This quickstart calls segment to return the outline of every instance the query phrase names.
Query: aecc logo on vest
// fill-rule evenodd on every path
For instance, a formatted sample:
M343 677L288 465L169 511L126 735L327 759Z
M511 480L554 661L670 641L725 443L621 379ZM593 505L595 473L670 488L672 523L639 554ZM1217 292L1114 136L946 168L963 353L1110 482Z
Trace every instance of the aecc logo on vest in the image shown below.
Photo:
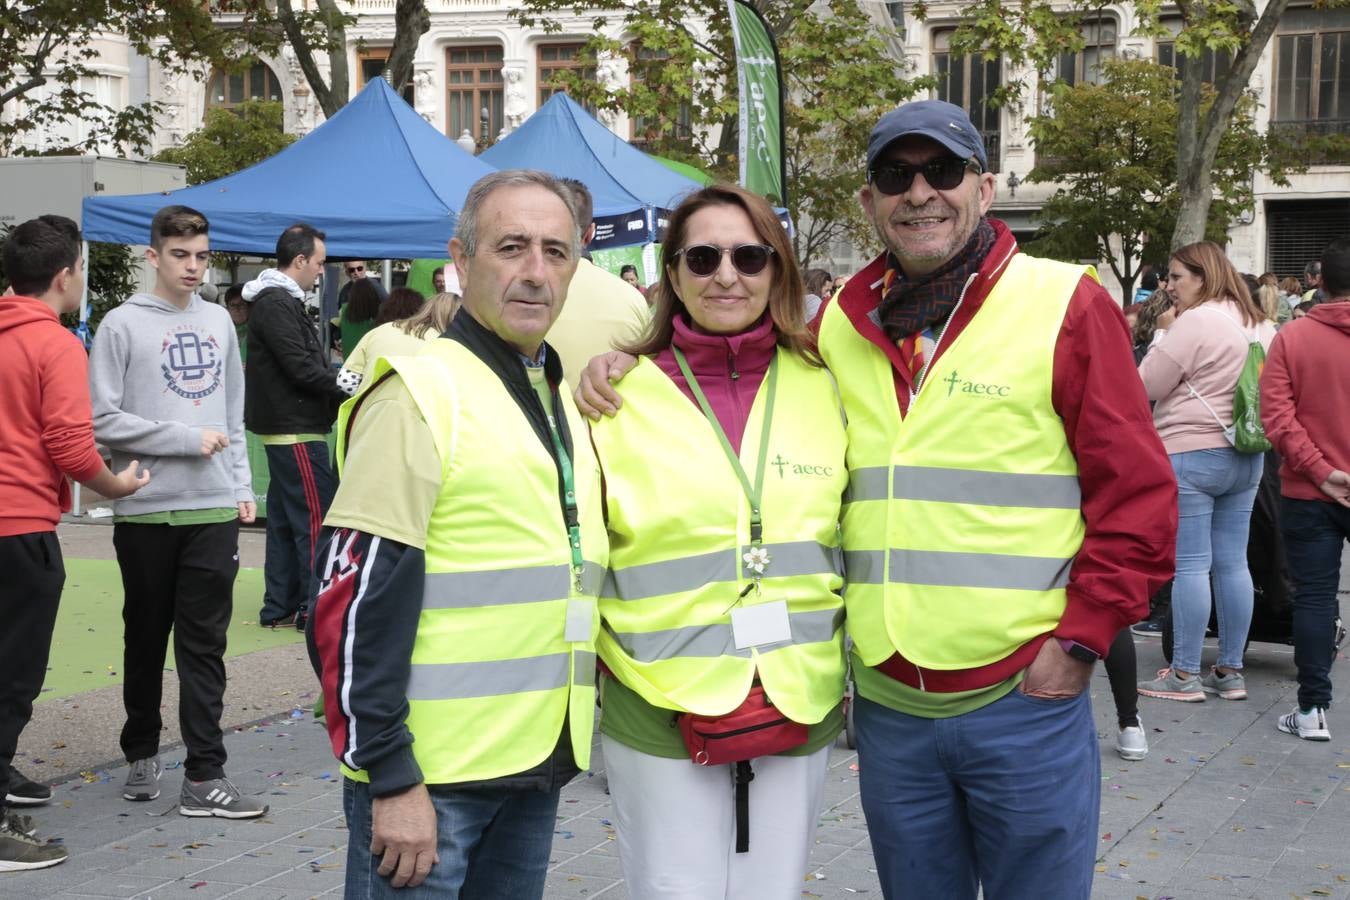
M824 465L815 465L807 463L794 463L783 458L779 453L769 464L777 468L780 479L785 478L787 474L816 478L823 478L832 477L834 473L833 467Z
M1011 386L967 380L960 377L957 371L953 370L947 378L941 380L948 385L948 397L958 391L964 394L990 399L1008 398L1012 391Z

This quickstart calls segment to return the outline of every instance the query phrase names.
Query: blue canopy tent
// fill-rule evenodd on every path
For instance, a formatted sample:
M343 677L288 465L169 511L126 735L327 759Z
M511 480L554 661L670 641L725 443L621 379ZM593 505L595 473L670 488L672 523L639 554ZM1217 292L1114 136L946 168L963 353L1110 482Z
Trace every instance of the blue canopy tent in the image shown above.
M590 248L601 249L644 243L657 239L661 219L685 194L700 187L699 183L675 172L618 137L564 93L557 93L504 139L482 153L480 158L498 168L531 168L582 181L593 194L596 234Z
M382 78L375 78L339 112L308 135L263 162L222 179L169 192L137 195L88 197L83 201L83 231L88 240L135 244L148 243L150 221L158 209L177 202L201 211L210 221L212 250L271 256L283 229L298 221L308 222L327 234L327 254L334 258L386 258L443 257L469 186L495 168L465 152L419 116Z

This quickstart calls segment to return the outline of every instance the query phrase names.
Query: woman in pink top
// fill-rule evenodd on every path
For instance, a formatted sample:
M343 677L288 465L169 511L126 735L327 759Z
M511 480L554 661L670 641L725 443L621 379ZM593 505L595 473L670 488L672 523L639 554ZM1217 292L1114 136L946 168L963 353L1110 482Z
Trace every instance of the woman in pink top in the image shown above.
M1179 248L1169 262L1165 285L1174 303L1174 315L1162 316L1152 344L1139 369L1150 399L1156 401L1154 419L1178 480L1179 521L1172 606L1174 642L1171 668L1160 671L1156 679L1139 683L1140 695L1199 703L1208 692L1233 701L1247 698L1241 669L1253 604L1253 585L1246 558L1250 518L1263 464L1262 454L1238 453L1224 435L1232 419L1233 394L1253 340L1268 348L1276 332L1251 297L1243 281L1217 244L1202 241ZM1210 609L1211 572L1219 629L1218 665L1200 678L1201 651Z

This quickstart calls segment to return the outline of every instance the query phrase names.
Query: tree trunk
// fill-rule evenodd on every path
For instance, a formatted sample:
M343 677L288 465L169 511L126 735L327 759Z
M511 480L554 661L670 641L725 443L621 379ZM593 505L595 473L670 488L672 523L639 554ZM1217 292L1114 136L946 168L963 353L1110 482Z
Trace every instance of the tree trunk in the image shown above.
M329 34L330 83L325 83L314 57L314 49L294 13L291 0L277 0L277 17L292 48L306 80L326 118L331 118L349 100L349 80L346 47L345 27L342 15L332 0L316 0Z
M401 93L413 74L413 62L421 36L430 29L430 17L424 0L397 0L395 16L395 38L387 65L387 77L395 91Z
M1203 239L1213 193L1211 175L1221 138L1231 123L1231 116L1247 85L1290 0L1270 0L1251 33L1249 41L1239 49L1202 123L1200 119L1201 84L1200 60L1177 54L1177 61L1183 75L1179 106L1178 157L1177 163L1180 210L1170 245L1171 250ZM1190 4L1182 4L1183 18L1188 16Z

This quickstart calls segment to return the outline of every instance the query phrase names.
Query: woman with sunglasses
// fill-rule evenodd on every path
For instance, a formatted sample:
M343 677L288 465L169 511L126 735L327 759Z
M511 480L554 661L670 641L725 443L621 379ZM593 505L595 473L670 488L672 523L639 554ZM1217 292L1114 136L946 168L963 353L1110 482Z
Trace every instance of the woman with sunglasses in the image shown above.
M1139 367L1150 400L1156 401L1154 420L1170 458L1179 488L1179 523L1176 546L1176 571L1171 604L1174 631L1172 665L1137 687L1140 695L1184 702L1201 702L1209 693L1228 700L1246 700L1243 655L1253 611L1254 592L1247 554L1250 520L1263 468L1263 454L1237 452L1224 432L1232 418L1234 392L1254 340L1268 348L1276 334L1220 246L1206 241L1180 247L1169 260L1166 288L1173 301L1174 314L1160 315L1150 350ZM1211 581L1217 612L1219 647L1217 664L1200 678L1202 645L1210 613Z
M799 897L821 807L828 750L842 726L841 704L845 672L838 522L846 480L844 431L836 392L804 328L804 286L784 231L766 201L736 186L714 185L691 194L672 214L663 248L661 280L650 289L654 316L646 334L626 350L640 358L618 387L627 401L624 415L592 424L592 436L605 478L612 569L600 599L601 731L625 879L634 900L745 897L784 900Z

